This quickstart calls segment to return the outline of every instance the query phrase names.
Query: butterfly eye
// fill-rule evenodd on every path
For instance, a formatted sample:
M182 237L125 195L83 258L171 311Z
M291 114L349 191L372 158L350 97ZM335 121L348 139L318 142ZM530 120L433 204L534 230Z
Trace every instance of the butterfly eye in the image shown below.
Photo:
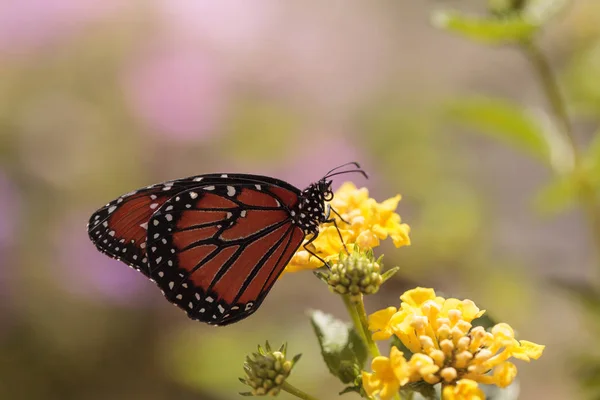
M332 191L326 191L324 195L324 200L327 201L331 201L333 199L334 195Z

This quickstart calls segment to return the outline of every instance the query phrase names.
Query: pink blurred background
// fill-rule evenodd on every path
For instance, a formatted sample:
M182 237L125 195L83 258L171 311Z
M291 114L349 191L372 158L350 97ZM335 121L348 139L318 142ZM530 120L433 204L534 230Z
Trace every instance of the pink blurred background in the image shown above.
M401 192L400 214L412 228L413 247L398 250L384 245L386 266L401 266L399 277L366 302L370 310L397 304L399 295L412 285L431 286L455 297L470 297L498 319L512 324L523 338L548 345L545 354L536 364L519 366L521 398L568 399L579 396L572 359L584 326L574 305L546 281L556 276L585 282L595 261L584 220L576 211L551 217L536 212L533 198L550 174L524 155L483 138L451 128L440 111L447 100L472 93L506 97L540 110L546 104L524 58L513 49L484 47L434 29L429 22L431 10L450 6L469 11L485 11L480 1L332 1L219 1L155 0L144 2L65 0L5 0L0 3L0 345L0 398L25 399L231 399L245 389L238 381L245 355L261 342L288 342L291 353L304 353L291 382L325 399L342 389L323 365L305 310L315 307L345 318L343 306L311 273L285 275L253 318L227 328L213 329L190 320L164 301L153 285L131 269L96 252L86 237L87 215L122 193L163 180L210 172L268 173L302 188L336 165L356 159L371 173L371 181L352 176L358 186L366 185L379 201ZM588 85L599 72L600 8L593 2L578 0L543 33L542 41L575 105L588 106L579 133L585 141L591 132L587 122L598 119L600 88Z

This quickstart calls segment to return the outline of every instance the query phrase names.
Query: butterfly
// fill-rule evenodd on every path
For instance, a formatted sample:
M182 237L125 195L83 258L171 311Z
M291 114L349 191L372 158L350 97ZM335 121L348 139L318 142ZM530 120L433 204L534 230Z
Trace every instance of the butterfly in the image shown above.
M124 194L93 213L87 227L89 237L100 252L125 263L143 274L159 287L167 300L185 311L190 318L214 325L227 325L244 319L257 310L292 257L302 244L310 252L308 245L318 237L320 224L335 221L329 214L332 210L328 203L333 197L331 177L346 173L357 172L367 176L358 163L351 162L332 169L320 180L301 190L281 180L267 176L244 174L205 174L156 184ZM350 165L352 169L339 170Z

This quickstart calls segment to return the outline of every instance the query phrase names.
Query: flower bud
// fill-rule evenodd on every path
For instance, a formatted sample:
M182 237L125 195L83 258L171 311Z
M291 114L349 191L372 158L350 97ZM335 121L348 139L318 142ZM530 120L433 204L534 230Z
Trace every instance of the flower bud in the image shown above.
M246 378L240 378L241 382L247 385L252 389L251 392L241 393L246 396L258 396L269 395L274 396L278 394L282 385L290 374L293 367L300 357L300 355L295 356L292 360L287 360L286 355L287 345L282 345L279 350L273 351L268 341L263 349L259 344L258 351L246 357L244 368L246 374Z
M330 267L329 271L321 272L316 272L317 276L329 285L330 289L334 292L343 295L349 295L353 297L363 295L373 294L378 291L382 283L397 271L397 269L391 270L381 275L380 259L375 261L372 251L361 252L356 246L350 255L341 254L338 261Z

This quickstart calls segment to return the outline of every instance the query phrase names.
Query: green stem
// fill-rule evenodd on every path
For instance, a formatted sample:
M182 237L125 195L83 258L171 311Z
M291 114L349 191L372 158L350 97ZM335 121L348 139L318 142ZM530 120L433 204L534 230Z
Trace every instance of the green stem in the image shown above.
M318 400L318 399L298 389L286 381L284 381L284 383L280 386L282 390L292 395L304 400Z
M368 323L362 295L352 298L348 295L343 295L341 296L356 329L367 346L371 355L374 358L382 355L373 339L368 328ZM396 400L402 400L398 392L392 397Z
M355 327L364 342L367 346L372 357L376 357L381 356L380 352L373 340L368 329L368 325L361 295L360 301L355 301L348 295L341 295L342 298Z
M591 227L593 238L598 256L600 256L600 211L598 199L595 189L583 172L582 159L581 153L577 145L574 134L571 121L568 114L566 104L562 95L556 78L545 55L537 45L532 41L528 41L521 44L523 50L529 59L535 72L539 76L540 82L547 98L553 114L560 125L560 130L564 136L570 148L573 158L573 171L579 190L578 196L585 213L587 214ZM597 276L595 281L599 282L600 276ZM598 275L600 271L596 271L596 275Z
M580 161L581 156L573 133L572 124L569 117L565 103L556 79L548 61L541 49L532 41L522 42L522 47L539 78L543 89L547 98L553 114L561 126L561 130L567 140L572 151L575 164L577 165Z

